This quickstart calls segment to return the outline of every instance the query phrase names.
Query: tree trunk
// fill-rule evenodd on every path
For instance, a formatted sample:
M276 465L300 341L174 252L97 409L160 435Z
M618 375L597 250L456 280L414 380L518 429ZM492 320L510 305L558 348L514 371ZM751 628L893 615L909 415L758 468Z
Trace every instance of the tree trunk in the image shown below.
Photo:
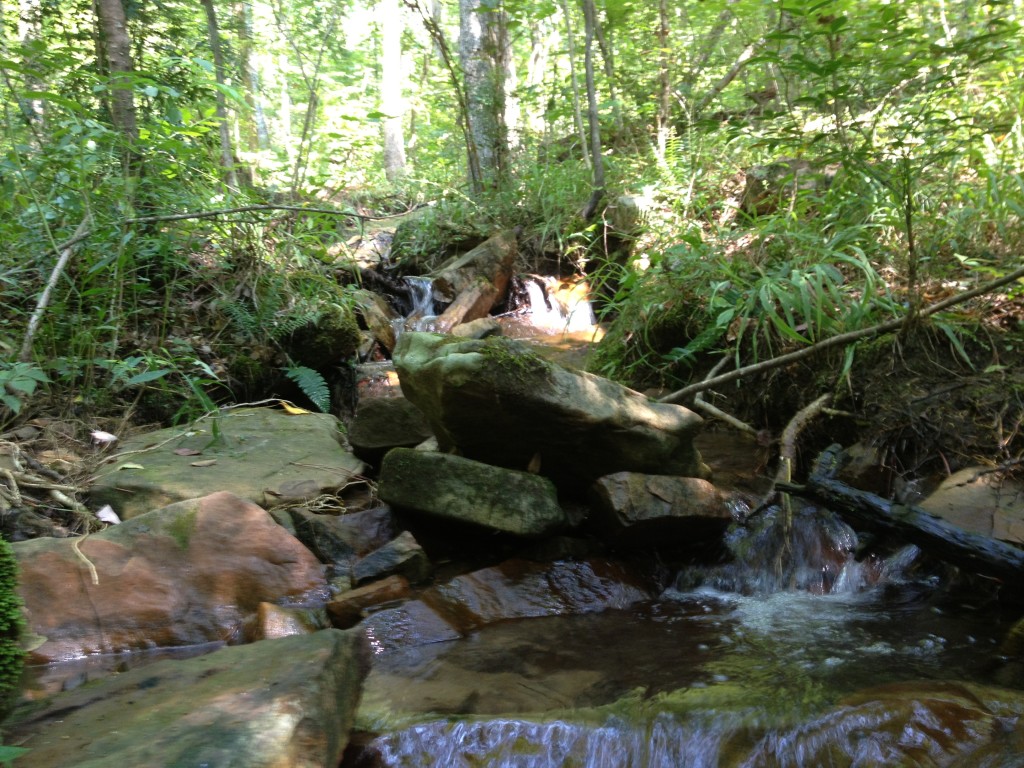
M507 166L508 144L506 117L506 87L508 71L509 53L505 16L500 0L460 0L460 61L464 83L469 131L475 149L478 166L475 170L470 162L470 182L475 192L496 184Z
M138 141L137 117L133 91L133 64L125 11L121 0L96 0L95 9L99 23L101 40L107 69L110 76L110 105L113 124L123 137L127 147L127 157L130 161L135 155L135 146Z
M219 87L216 91L215 112L219 125L221 163L225 171L225 177L229 190L238 191L238 182L227 114L226 99L223 91ZM226 83L225 67L220 34L213 0L201 0L206 16L209 43L213 57L216 83L223 87Z
M240 120L242 136L246 150L253 153L270 147L270 136L260 96L260 78L252 63L252 14L251 5L247 2L236 2L235 7L235 20L238 38L238 69L245 100L250 110L249 114Z
M384 166L386 178L391 182L396 182L405 175L406 161L403 130L403 120L404 108L402 94L401 38L404 28L401 0L381 0L378 6L381 30L381 73L380 88L381 110L386 116L382 123Z
M659 21L658 38L660 51L659 60L659 85L658 108L656 116L656 128L657 158L660 164L664 165L669 132L669 114L671 87L669 68L669 28L667 0L659 0Z
M596 24L596 12L594 0L583 0L585 27L585 74L588 103L588 114L592 159L593 190L583 214L584 219L589 220L594 216L605 193L605 181L601 141L598 104L596 90L593 56L593 46Z
M573 111L576 128L584 161L588 168L592 167L586 134L583 123L581 102L579 90L578 77L576 71L576 57L573 27L570 6L568 0L563 0L562 7L565 20L571 82L573 97Z

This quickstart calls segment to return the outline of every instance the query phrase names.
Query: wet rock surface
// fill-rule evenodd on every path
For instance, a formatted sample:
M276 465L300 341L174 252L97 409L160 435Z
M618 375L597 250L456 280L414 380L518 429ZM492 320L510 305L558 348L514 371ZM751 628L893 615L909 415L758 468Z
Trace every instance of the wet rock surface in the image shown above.
M607 538L620 544L695 547L711 545L720 540L733 517L727 498L707 480L623 472L600 478L593 484L594 523L604 531Z
M48 766L162 768L170 765L221 767L337 766L347 742L367 665L363 638L358 633L333 630L228 648L191 660L161 661L22 707L8 724L4 738L31 750L20 762L27 766Z
M37 662L68 660L89 654L121 652L155 647L182 646L239 638L246 618L255 614L260 602L309 599L327 589L322 567L309 550L279 527L265 510L230 493L222 492L153 511L83 539L38 539L13 545L21 569L20 592L26 606L29 628L39 639L31 657Z

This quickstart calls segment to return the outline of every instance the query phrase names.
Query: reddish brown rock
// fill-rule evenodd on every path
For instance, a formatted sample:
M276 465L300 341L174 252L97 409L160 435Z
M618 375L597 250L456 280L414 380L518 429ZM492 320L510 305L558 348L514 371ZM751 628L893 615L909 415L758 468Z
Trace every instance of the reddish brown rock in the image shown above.
M493 622L507 619L587 613L616 608L624 608L651 597L648 585L622 565L600 559L570 561L545 564L521 560L509 560L497 566L457 577L446 584L432 588L422 594L422 599L459 630L467 632Z
M399 575L394 575L342 594L327 604L326 609L335 627L345 629L355 625L362 618L364 609L409 597L410 587L407 579Z
M265 510L232 494L223 492L179 503L143 515L89 537L76 539L38 539L13 545L21 569L20 592L26 606L31 631L45 640L31 655L34 662L65 660L91 654L239 639L245 620L254 616L261 601L300 600L327 589L322 568L312 553L276 523Z
M706 479L644 474L632 472L620 472L599 478L591 488L597 524L610 539L618 543L688 545L719 539L733 519L726 498Z

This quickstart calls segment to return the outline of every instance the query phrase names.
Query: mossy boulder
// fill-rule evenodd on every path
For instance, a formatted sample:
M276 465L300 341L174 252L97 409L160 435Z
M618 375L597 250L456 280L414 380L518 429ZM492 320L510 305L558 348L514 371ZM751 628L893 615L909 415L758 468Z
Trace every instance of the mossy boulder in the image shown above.
M595 375L569 370L542 358L527 345L502 337L468 340L423 333L405 333L396 346L394 360L404 395L424 413L443 451L457 448L465 457L504 467L524 470L531 466L560 483L583 487L598 477L622 471L695 477L709 474L692 442L701 425L701 418L684 407L653 402L639 393Z
M296 364L306 366L317 370L339 365L345 360L353 356L360 343L360 332L355 313L347 304L331 303L323 307L319 317L315 323L310 323L296 330L287 344L289 355Z
M382 500L401 509L523 536L539 536L566 525L568 519L558 503L555 487L548 479L531 474L499 468L451 455L396 448L386 455L383 462L378 492Z

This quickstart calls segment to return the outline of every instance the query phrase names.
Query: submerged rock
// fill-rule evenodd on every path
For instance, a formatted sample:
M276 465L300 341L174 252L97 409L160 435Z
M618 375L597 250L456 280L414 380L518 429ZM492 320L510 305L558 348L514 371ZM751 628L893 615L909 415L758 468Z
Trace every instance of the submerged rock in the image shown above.
M539 536L565 526L568 519L558 503L555 488L549 480L532 474L504 469L452 455L399 448L387 453L382 465L378 492L382 500L398 508L523 536Z
M466 341L423 333L405 333L397 344L394 359L404 393L425 415L443 450L457 448L466 457L500 466L523 470L539 458L540 472L557 480L586 485L597 477L623 471L696 477L709 474L692 442L703 420L684 407L653 402L636 392L601 377L564 368L543 359L524 345L501 337Z
M446 584L434 587L422 594L421 599L464 633L497 621L526 618L589 613L615 608L624 608L651 597L650 586L623 565L602 559L572 561L544 564L521 560L509 560L497 566L456 577Z
M363 472L364 465L345 448L337 419L327 414L293 415L269 408L235 409L189 428L177 427L140 435L125 441L121 446L126 455L123 460L115 459L96 481L89 494L95 505L110 504L123 520L172 503L225 490L266 507L335 491Z
M147 648L181 646L241 638L244 622L255 614L260 603L302 598L327 590L320 562L303 545L277 525L265 510L230 493L218 493L156 510L90 536L76 539L37 539L12 545L21 571L20 593L27 609L29 628L43 642L31 652L34 662L62 661L96 653L113 653Z
M337 766L345 748L368 664L361 634L331 630L224 649L190 660L164 660L108 678L18 710L5 729L5 738L30 749L24 765L47 766L160 768L167 766L278 768L285 766Z

